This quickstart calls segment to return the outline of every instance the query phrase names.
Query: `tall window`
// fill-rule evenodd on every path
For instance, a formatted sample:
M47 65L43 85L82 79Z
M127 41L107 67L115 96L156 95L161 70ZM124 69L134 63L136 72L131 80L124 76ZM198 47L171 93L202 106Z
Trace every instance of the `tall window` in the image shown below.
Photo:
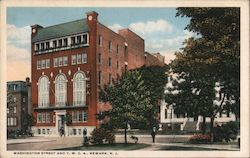
M66 79L64 75L61 74L56 77L55 88L56 101L54 102L56 102L56 106L65 106L66 102L67 94L67 83Z
M86 103L86 81L85 74L81 73L83 72L79 72L76 74L75 75L73 79L74 84L73 85L73 99L74 105L85 105Z
M112 51L112 42L110 40L108 43L108 47L109 51Z
M44 76L40 78L38 84L38 107L48 107L49 101L49 81L47 76Z
M101 46L102 46L102 36L100 34L98 37L98 45Z

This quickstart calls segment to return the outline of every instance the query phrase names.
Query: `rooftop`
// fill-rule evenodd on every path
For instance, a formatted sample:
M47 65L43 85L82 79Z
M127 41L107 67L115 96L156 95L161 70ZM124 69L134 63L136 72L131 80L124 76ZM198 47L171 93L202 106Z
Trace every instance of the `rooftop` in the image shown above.
M79 19L81 20L77 20L69 22L56 25L46 27L38 29L36 35L33 37L32 42L37 42L45 40L49 40L50 39L62 37L75 34L84 32L88 32L89 30L88 24L86 19Z

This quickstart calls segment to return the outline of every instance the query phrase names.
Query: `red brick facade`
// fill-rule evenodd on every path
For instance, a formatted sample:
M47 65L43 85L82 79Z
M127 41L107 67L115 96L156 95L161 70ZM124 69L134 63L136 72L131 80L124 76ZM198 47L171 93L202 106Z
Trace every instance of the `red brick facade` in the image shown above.
M82 47L71 47L66 49L62 48L54 49L50 52L49 50L45 53L37 53L35 50L36 44L42 41L32 41L32 71L32 97L33 113L36 119L38 113L48 113L49 121L41 121L45 123L37 123L36 121L35 130L40 128L51 133L51 131L45 128L51 127L55 127L58 122L57 117L57 113L63 112L65 117L65 111L72 116L72 111L83 111L87 112L87 121L79 122L72 122L72 128L83 127L98 127L98 122L96 119L96 114L104 110L111 108L112 106L99 102L98 95L100 88L118 78L116 77L124 72L126 63L128 69L132 69L140 67L145 64L144 47L144 40L140 37L128 29L120 30L118 34L114 32L97 21L98 14L94 12L87 13L86 23L88 26L88 44ZM86 106L78 107L73 105L73 82L74 74L80 71L83 72L87 78L86 83ZM55 82L56 78L59 74L63 74L67 81L66 94L66 105L63 107L57 107L55 101ZM49 83L49 106L45 108L38 108L38 83L41 76L47 76ZM73 64L73 55L78 55L83 53L87 54L87 62L82 64ZM32 39L36 38L37 34L41 30L45 31L53 28L43 28L38 25L32 25L32 31ZM55 58L66 57L67 59L67 66L54 66ZM38 69L38 62L47 59L50 63L47 68ZM57 44L60 44L60 39L65 37L54 37L58 40ZM53 27L57 29L63 26L63 25ZM54 40L52 39L44 39L46 45L46 40ZM40 44L39 47L45 47L44 45ZM58 133L54 130L54 134ZM68 36L73 36L69 34Z

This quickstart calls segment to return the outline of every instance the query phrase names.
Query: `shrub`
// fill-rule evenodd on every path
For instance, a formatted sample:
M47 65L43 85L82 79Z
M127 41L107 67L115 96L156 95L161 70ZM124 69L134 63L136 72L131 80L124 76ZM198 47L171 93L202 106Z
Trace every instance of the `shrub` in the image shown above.
M98 128L100 129L94 129L92 133L91 134L90 142L93 144L100 144L107 143L111 144L115 142L115 138L114 134L111 133L111 131L105 130L102 128Z
M190 143L206 143L210 142L210 137L211 139L210 135L206 134L202 135L204 134L196 134L192 136L189 140Z
M227 142L232 141L230 140L235 140L237 137L238 132L239 128L239 124L240 123L236 122L230 121L232 122L229 122L220 126L215 127L214 130L214 141L221 142L224 140Z

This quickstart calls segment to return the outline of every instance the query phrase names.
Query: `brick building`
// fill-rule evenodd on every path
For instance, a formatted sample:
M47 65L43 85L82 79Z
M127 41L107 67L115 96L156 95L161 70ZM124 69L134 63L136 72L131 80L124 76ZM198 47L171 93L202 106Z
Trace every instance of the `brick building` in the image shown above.
M128 29L120 30L117 34L99 22L98 21L98 14L95 12L88 12L85 19L78 20L47 27L43 27L39 25L33 25L31 35L32 65L32 100L33 114L36 119L36 123L33 129L36 135L58 135L59 128L64 127L66 134L73 135L82 135L82 130L86 127L88 135L99 123L96 118L96 114L112 107L99 101L99 90L105 85L110 84L127 69L131 69L138 68L145 65L144 48L144 40L140 37ZM66 117L72 118L72 123L68 128L65 122Z
M7 104L7 130L10 131L14 131L24 129L24 125L23 121L24 115L28 114L29 112L29 93L28 89L30 88L30 82L28 77L26 80L27 81L15 81L7 82L7 99L8 97Z

